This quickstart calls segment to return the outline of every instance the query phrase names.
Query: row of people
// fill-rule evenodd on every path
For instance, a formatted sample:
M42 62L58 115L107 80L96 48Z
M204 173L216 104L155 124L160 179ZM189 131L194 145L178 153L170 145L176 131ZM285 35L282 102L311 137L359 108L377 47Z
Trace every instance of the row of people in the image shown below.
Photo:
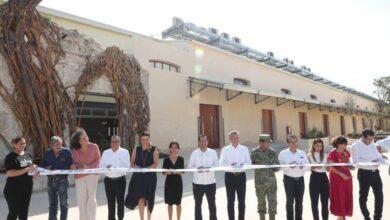
M341 136L334 138L331 145L335 148L328 154L325 153L324 144L321 139L315 140L308 155L297 148L298 138L293 135L287 137L287 144L288 148L280 152L278 159L281 164L287 164L292 166L290 167L282 168L284 174L283 179L287 200L286 204L287 220L293 219L297 220L302 219L303 199L305 188L304 177L305 171L311 170L309 189L313 219L319 220L318 202L321 201L321 211L322 219L327 220L329 217L329 211L339 219L344 219L353 215L353 182L351 172L354 166L318 166L309 167L304 165L308 163L317 164L350 163L351 153L354 164L371 162L378 163L385 163L385 157L380 153L381 149L390 149L390 137L374 143L374 132L369 129L363 131L361 139L352 144L351 149L347 150L348 141L345 137ZM383 188L378 166L370 166L358 165L359 197L359 203L362 214L365 220L371 219L367 206L367 200L369 189L373 189L375 200L374 220L382 219L383 203ZM268 212L271 220L276 213L276 179L274 173L277 169L260 169L255 171L255 182L257 195L259 202L258 210L260 215L260 219L265 219L266 210L265 199L268 198ZM256 152L257 159L253 163L264 164L273 164L277 163L275 153L269 149L269 137L260 137L260 142L259 149L253 150L252 155ZM330 199L330 207L327 205ZM327 174L329 170L329 179Z
M322 209L322 219L329 219L328 202L330 197L330 212L343 220L347 216L352 216L352 177L349 166L317 167L303 166L309 163L321 164L350 162L350 153L346 150L347 139L341 136L334 139L332 145L335 149L328 154L324 154L324 146L320 138L314 141L309 155L298 149L298 138L291 134L287 139L287 149L280 152L279 157L270 147L271 138L266 134L260 134L259 139L259 146L251 152L244 146L239 143L239 131L231 131L229 135L230 144L222 149L219 160L215 150L208 148L207 135L200 135L197 149L192 153L188 163L188 168L197 168L206 170L193 173L193 194L195 202L195 220L202 219L201 205L204 195L206 195L211 220L217 219L215 199L216 189L216 181L214 172L208 172L207 168L222 166L234 166L236 170L225 172L228 220L235 219L234 203L237 194L238 206L238 219L243 220L245 216L246 172L239 168L243 165L256 164L287 164L291 166L281 168L284 174L283 181L287 200L286 205L287 219L302 219L302 205L305 188L304 179L305 172L311 170L309 189L312 207L313 219L319 219L318 203L321 199ZM56 170L76 169L129 167L156 168L158 164L158 152L156 147L151 144L149 132L143 133L140 138L141 145L134 149L130 157L129 152L120 145L120 136L111 137L111 148L104 151L101 157L98 146L90 142L85 130L79 130L71 136L70 144L72 151L63 146L62 139L56 136L50 138L51 147L44 155L40 166L47 169ZM156 172L149 173L133 173L128 186L128 193L125 198L126 184L125 173L106 173L104 180L108 209L108 219L124 219L124 206L133 209L138 206L141 219L144 219L145 209L149 220L153 209L157 178ZM4 191L4 195L7 201L9 212L7 219L27 219L32 189L32 177L27 173L36 169L29 154L25 152L26 142L24 138L18 137L12 141L14 151L7 155L5 162L8 177ZM164 191L165 202L168 206L168 215L171 220L175 204L177 219L181 217L181 201L183 189L182 173L173 170L184 168L184 158L179 156L180 147L178 142L171 142L169 146L170 155L163 162L163 168L172 169L172 172L163 172L166 177ZM260 219L265 219L267 211L271 220L276 218L277 210L277 183L275 174L279 168L255 169L255 184ZM359 202L362 213L366 220L371 218L366 205L369 188L373 188L375 199L375 208L374 219L381 219L383 203L382 181L377 166L358 166L359 194ZM80 219L92 220L96 219L96 191L99 178L97 174L75 174L76 192ZM58 201L60 204L61 220L67 219L68 203L68 191L69 184L67 175L49 175L47 184L49 200L49 219L57 219ZM373 141L374 134L373 130L363 130L361 139L352 145L353 162L384 162L383 158ZM390 137L377 142L379 149L390 148ZM329 180L326 172L329 171Z

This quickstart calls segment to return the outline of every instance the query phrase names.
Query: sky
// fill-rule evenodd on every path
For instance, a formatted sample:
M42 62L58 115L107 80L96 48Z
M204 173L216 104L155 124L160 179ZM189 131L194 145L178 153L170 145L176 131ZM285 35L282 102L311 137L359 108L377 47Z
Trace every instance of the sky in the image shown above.
M297 66L304 65L311 68L312 72L331 80L374 96L373 79L384 76L390 76L390 0L329 0L325 1L313 0L223 0L141 0L43 0L41 5L125 29L146 35L161 38L161 32L172 25L172 17L177 16L186 22L190 22L199 26L216 28L221 32L226 32L233 36L241 38L242 44L263 52L272 51L276 57L292 59Z

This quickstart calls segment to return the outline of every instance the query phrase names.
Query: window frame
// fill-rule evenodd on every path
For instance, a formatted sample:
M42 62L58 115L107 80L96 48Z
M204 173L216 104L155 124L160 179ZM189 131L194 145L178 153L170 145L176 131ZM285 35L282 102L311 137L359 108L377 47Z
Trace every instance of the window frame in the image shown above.
M250 81L242 78L233 78L233 83L236 85L246 86L250 86Z
M291 90L284 88L282 88L281 91L282 94L287 95L291 95L292 94Z
M166 71L180 73L180 66L177 64L171 62L158 59L149 59L149 63L154 67L152 68L163 70L161 71ZM159 65L162 67L157 67ZM164 69L164 66L168 66L166 67Z

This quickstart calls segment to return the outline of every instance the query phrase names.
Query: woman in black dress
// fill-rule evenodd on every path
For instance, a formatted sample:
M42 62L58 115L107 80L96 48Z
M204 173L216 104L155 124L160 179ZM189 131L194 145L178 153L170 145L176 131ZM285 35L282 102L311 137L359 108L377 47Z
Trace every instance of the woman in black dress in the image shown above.
M7 178L6 183L4 189L4 196L7 202L9 212L6 220L27 220L30 201L32 192L33 182L33 177L28 175L28 171L29 172L36 170L37 166L33 163L31 155L25 151L26 145L26 140L22 137L17 137L12 140L13 152L9 153L6 157L4 166L6 170Z
M157 176L155 172L147 172L143 173L137 172L139 173L133 173L131 179L129 183L128 192L125 202L126 207L132 210L138 205L140 217L141 220L144 220L145 207L147 207L147 216L148 220L151 220L151 214L153 210L155 197L155 193L157 181ZM149 132L144 132L140 138L141 146L139 146L133 150L131 158L131 168L156 168L158 164L159 155L156 147L151 145L150 136Z
M181 176L184 172L165 172L162 174L167 176L165 182L164 194L165 202L168 206L168 210L169 220L172 220L173 205L176 205L177 220L180 220L181 212L181 202L183 190L183 184ZM169 157L165 158L163 162L163 169L184 169L184 161L183 157L179 156L180 147L178 142L171 142L169 145L170 154Z

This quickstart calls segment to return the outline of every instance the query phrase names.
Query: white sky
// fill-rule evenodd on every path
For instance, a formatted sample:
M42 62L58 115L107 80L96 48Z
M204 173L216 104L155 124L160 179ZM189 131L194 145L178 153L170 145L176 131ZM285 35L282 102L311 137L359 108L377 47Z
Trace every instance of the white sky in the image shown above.
M146 35L160 37L161 32L171 26L173 16L177 16L186 21L205 27L215 27L221 32L226 32L233 36L241 38L242 44L264 52L273 51L276 57L293 59L297 66L303 65L310 67L312 71L324 77L366 93L372 95L374 88L372 84L374 78L390 75L390 0L329 0L325 1L311 0L235 0L153 0L131 1L125 0L43 0L41 5L84 17Z

